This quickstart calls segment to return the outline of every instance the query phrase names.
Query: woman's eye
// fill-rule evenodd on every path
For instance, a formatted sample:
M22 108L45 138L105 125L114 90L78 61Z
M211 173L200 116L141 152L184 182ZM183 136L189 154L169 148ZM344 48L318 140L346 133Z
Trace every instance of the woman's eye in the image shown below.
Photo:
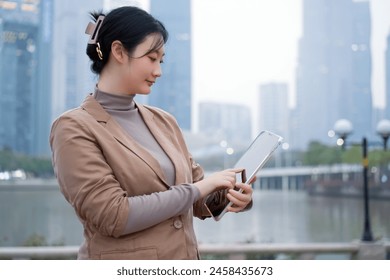
M149 58L152 62L156 62L158 59L158 57L149 57ZM164 62L162 59L160 60L159 61L160 64Z

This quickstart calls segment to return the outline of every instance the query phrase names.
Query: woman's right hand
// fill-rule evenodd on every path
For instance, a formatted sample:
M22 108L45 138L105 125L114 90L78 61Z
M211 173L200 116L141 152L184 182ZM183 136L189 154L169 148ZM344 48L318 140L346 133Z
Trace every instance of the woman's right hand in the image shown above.
M227 169L222 171L214 173L211 175L207 177L202 180L195 183L194 184L199 190L202 198L209 194L217 190L223 189L227 188L232 189L235 187L236 181L236 173L240 172L242 170L240 169Z

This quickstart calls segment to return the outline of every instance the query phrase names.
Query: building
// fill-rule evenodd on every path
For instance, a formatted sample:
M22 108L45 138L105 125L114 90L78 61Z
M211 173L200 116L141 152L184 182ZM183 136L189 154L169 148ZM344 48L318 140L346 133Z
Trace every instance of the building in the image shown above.
M288 142L289 128L289 113L290 111L288 105L289 101L288 92L288 87L286 83L268 83L260 86L258 118L259 130L268 130L280 135Z
M191 130L192 99L191 72L191 4L191 0L150 0L150 13L164 24L169 33L169 38L165 48L166 53L162 67L163 75L153 87L152 92L148 97L148 104L159 107L175 116L181 128L185 130Z
M217 143L223 142L233 147L247 147L250 143L252 139L251 134L252 130L251 117L251 112L249 107L242 105L218 103L214 102L201 102L199 105L199 133L205 134L209 138L214 138Z
M147 11L149 11L149 0L102 0L103 2L104 9L105 11L109 11L116 8L124 6L134 6L138 7Z
M350 140L359 139L364 135L369 136L373 135L372 118L371 72L371 61L370 38L371 23L369 2L363 1L341 0L303 0L303 36L300 41L299 50L299 57L297 73L297 96L292 129L292 148L304 149L312 141L328 142L328 131L332 129L337 120L343 118L350 120L355 128Z
M385 117L386 119L390 119L390 32L387 37L387 46L385 56L385 65L386 77L385 81L386 85L386 100L385 113Z
M15 152L28 155L43 156L49 154L48 138L51 118L51 106L47 105L51 103L51 82L52 78L51 71L52 48L53 34L52 30L53 18L53 0L32 1L15 0L0 2L0 119L0 149L10 149Z
M103 0L98 0L80 1L74 0L64 1L56 0L54 3L54 21L53 26L54 32L52 69L53 69L52 98L52 114L51 119L53 120L67 110L79 106L87 94L93 91L97 78L90 70L90 62L86 53L86 49L89 36L85 34L85 29L87 25L91 20L89 13L96 10L103 10Z

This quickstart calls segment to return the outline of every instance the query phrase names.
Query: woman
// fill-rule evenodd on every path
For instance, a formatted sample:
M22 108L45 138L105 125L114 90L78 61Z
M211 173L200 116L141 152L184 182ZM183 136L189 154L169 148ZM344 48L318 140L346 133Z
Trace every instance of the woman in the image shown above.
M50 137L53 165L62 193L74 209L84 228L85 241L79 251L78 259L198 259L199 255L193 227L193 215L203 219L210 216L204 204L205 199L221 202L227 199L234 203L229 211L240 212L250 205L252 192L250 185L235 182L235 175L238 170L223 170L203 179L203 170L192 158L188 151L179 127L172 116L157 108L137 104L133 99L136 94L149 94L153 85L161 75L161 65L164 55L164 48L168 35L162 23L143 10L133 7L121 7L105 15L96 13L92 14L96 22L88 25L86 33L91 35L86 51L92 62L91 70L98 75L98 82L94 93L87 96L80 107L64 113L53 123ZM234 190L235 186L244 189L243 193Z

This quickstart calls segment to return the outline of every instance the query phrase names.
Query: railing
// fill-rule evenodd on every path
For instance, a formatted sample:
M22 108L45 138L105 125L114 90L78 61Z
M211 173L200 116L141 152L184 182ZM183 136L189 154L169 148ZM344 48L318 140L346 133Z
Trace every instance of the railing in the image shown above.
M305 243L283 244L256 244L252 243L244 244L200 244L199 248L202 258L207 259L274 259L281 258L300 259L314 259L322 255L324 259L329 259L338 258L337 255L341 255L345 259L388 259L390 256L390 242L353 242L349 243ZM0 247L0 259L77 259L78 246L46 246L44 247Z

